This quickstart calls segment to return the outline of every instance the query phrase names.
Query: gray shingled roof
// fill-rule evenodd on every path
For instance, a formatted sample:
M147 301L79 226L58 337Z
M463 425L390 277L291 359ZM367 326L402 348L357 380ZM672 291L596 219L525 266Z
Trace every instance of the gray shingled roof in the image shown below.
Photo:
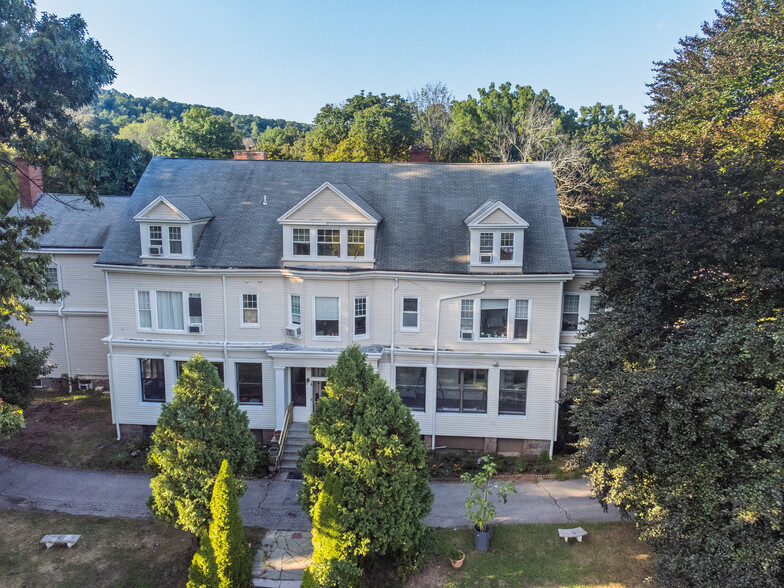
M381 217L376 242L376 269L424 272L468 273L469 232L462 221L488 199L500 200L531 224L524 241L524 274L571 273L571 265L550 164L546 162L519 164L436 164L221 160L153 158L148 166L99 259L100 264L140 265L140 231L132 217L159 195L200 195L214 215L203 233L196 252L194 267L280 268L282 253L282 228L276 220L326 181L336 186L345 184Z
M349 198L369 216L378 221L382 221L382 216L371 206L366 202L347 184L334 184L332 185L344 195Z
M575 270L599 270L604 267L604 263L594 260L588 260L577 255L576 250L579 244L583 234L592 232L594 228L574 228L570 227L565 229L566 236L572 265Z
M78 195L52 194L44 193L38 199L32 210L20 209L18 201L9 212L7 216L22 216L44 214L53 219L50 231L39 238L39 242L42 248L62 248L95 249L103 247L112 227L121 216L130 197L126 196L103 196L99 198L104 205L100 208L94 207L85 201L83 197Z

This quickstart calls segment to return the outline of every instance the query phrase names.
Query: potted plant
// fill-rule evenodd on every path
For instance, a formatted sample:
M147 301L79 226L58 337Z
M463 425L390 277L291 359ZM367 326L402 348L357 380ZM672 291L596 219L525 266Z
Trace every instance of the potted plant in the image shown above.
M462 550L458 549L455 543L453 542L450 547L449 552L449 557L451 564L453 568L458 569L462 566L465 559L465 554Z
M461 476L462 481L472 484L471 492L465 503L467 511L467 516L474 524L475 549L481 552L488 551L490 542L491 530L490 524L496 513L495 505L492 500L493 492L490 485L491 479L497 472L497 468L491 456L480 457L478 463L481 467L479 472L473 475L466 473ZM506 503L508 494L517 492L512 482L506 482L500 486L495 485L496 501Z

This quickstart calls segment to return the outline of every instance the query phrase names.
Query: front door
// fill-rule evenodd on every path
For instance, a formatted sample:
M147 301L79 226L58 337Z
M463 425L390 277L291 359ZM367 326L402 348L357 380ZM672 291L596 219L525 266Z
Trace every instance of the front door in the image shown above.
M321 395L326 381L326 368L305 368L293 367L289 369L289 376L291 399L294 404L293 420L296 422L308 422L317 402Z

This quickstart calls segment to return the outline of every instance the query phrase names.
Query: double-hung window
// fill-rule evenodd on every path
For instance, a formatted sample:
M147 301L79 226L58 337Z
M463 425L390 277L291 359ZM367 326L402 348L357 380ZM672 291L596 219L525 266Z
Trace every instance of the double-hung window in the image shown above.
M149 291L137 291L138 307L138 321L140 329L152 329L152 316L151 297Z
M500 248L499 257L500 261L512 261L514 258L514 233L508 232L502 232L500 235Z
M203 319L201 294L176 291L140 290L136 292L137 324L139 330L201 333Z
M480 302L480 338L490 339L507 338L509 303L508 299L482 299Z
M367 297L359 297L354 299L354 335L355 337L367 335Z
M529 329L529 300L515 300L514 331L514 339L528 339Z
M310 256L311 252L310 237L310 229L306 228L293 228L293 255Z
M425 410L426 392L426 375L427 371L425 367L404 367L398 366L395 368L396 376L396 388L404 405L408 407L413 411L423 412Z
M203 328L202 305L201 294L197 293L189 293L188 297L189 311L189 332L194 333L201 333Z
M263 404L262 366L261 363L238 363L236 365L237 395L239 404Z
M164 365L163 359L149 358L139 358L141 396L143 402L165 402L165 388Z
M579 318L580 294L564 294L563 302L562 325L562 330L574 332L578 330Z
M500 370L499 399L498 410L499 414L517 415L526 415L526 404L528 372L524 370Z
M436 405L436 412L487 413L487 407L488 370L480 369L438 368L437 376Z
M468 299L466 300L461 300L460 321L460 339L465 340L473 340L474 318L474 299Z
M163 251L163 245L162 226L158 225L149 225L149 238L151 251L151 255L154 251L153 248L158 248L157 250L161 255Z
M315 297L314 305L315 307L315 325L314 333L316 337L340 337L340 317L339 298L335 297Z
M259 326L259 319L258 296L257 294L245 293L247 294L242 294L242 326L248 327L249 326Z
M176 255L182 255L182 234L181 227L177 226L168 226L169 250L169 254Z
M347 256L350 258L357 258L365 256L365 229L347 229Z
M290 320L291 324L297 325L301 325L301 297L298 295L290 295Z
M402 313L401 330L418 331L420 323L419 320L419 298L402 298Z
M59 277L58 271L56 266L48 266L46 274L46 288L58 289L60 288Z
M484 263L489 264L493 263L494 243L494 233L480 233L480 263Z
M336 229L317 229L317 256L336 257L340 257L340 230Z
M589 321L597 317L599 312L599 296L595 295L590 295L589 317Z

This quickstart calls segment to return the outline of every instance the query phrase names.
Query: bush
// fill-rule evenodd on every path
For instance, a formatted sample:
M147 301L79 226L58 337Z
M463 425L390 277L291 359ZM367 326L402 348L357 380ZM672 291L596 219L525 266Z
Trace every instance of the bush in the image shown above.
M9 439L16 434L20 430L25 427L25 421L22 410L18 407L7 403L0 399L0 439Z
M239 496L245 491L241 478L252 472L255 463L254 438L249 428L247 414L241 410L231 393L224 389L216 369L200 355L196 355L186 364L174 388L173 402L163 404L157 426L153 434L148 460L149 466L155 474L151 482L152 496L148 504L157 518L200 536L206 533L210 518L209 506L214 484L224 458L238 477L232 482Z
M352 560L343 560L332 558L310 566L303 575L302 588L360 588L364 585L362 572L358 566Z
M269 475L269 468L273 463L272 457L269 452L268 447L257 443L256 462L253 472L254 475L258 477L263 477Z
M311 432L316 442L302 451L299 464L305 479L299 495L300 502L314 524L314 563L324 564L325 570L332 569L325 563L332 559L352 561L361 569L376 555L392 555L401 562L415 560L425 533L421 519L429 513L433 498L428 483L426 449L421 441L418 424L395 391L391 390L366 362L358 347L353 346L340 353L336 366L328 368L325 394L318 402L311 420ZM350 569L349 564L340 564L341 569Z
M22 409L26 409L32 400L35 393L33 386L35 380L40 376L45 376L51 372L54 366L47 364L47 359L51 350L51 346L41 349L34 348L24 340L20 340L19 351L9 358L7 364L0 367L0 396L6 402L17 406Z

